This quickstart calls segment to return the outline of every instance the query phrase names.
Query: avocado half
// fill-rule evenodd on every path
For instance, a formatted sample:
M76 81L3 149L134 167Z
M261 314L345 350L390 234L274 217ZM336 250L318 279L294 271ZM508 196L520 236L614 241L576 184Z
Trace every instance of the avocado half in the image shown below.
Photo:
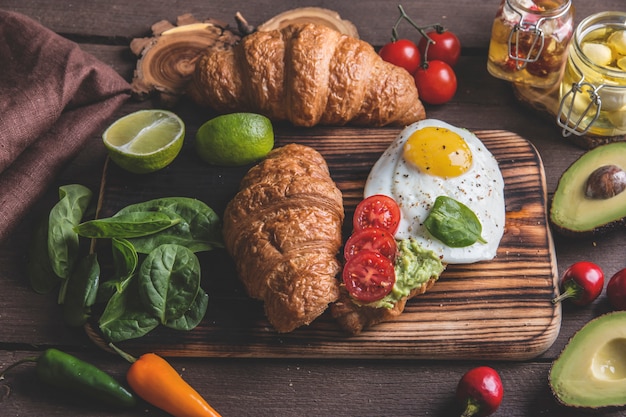
M551 203L550 212L550 221L555 231L568 236L589 236L607 232L613 229L626 226L626 149L626 142L615 142L594 148L580 156L561 176Z
M626 405L626 310L605 314L589 322L573 336L559 356L552 365L549 377L549 381L552 392L559 402L567 406L585 408L620 407Z

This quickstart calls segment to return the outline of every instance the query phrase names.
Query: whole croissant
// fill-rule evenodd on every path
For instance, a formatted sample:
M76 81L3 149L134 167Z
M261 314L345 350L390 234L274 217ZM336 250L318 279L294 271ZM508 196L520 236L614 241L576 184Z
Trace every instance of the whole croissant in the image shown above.
M311 322L325 311L330 303L339 298L339 285L336 276L341 269L336 256L342 244L341 229L344 216L342 194L331 178L324 158L314 149L301 145L291 144L274 150L260 163L251 169L242 180L239 191L227 206L223 218L223 232L226 248L235 261L238 274L250 296L264 301L264 309L269 322L280 332L288 332Z
M425 118L425 110L419 98L413 77L405 70L383 60L367 42L342 34L325 26L312 24L296 24L272 31L254 33L245 37L234 48L223 51L210 50L199 58L189 91L193 100L220 113L247 111L263 114L275 121L289 120L295 126L334 125L382 126L387 125L404 126Z

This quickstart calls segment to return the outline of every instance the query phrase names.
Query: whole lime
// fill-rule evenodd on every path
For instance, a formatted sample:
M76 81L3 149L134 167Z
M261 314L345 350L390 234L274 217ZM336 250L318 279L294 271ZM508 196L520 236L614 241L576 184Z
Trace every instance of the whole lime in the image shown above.
M201 159L210 164L225 166L240 166L255 162L266 156L272 149L274 145L274 133L271 121L263 115L252 113L233 113L216 117L203 124L196 133L196 150Z
M179 153L183 144L185 133L185 127L183 121L175 114L167 110L149 109L135 112L127 115L113 122L102 134L103 142L108 152L110 159L123 168L131 172L141 174L153 172L163 168L171 163Z

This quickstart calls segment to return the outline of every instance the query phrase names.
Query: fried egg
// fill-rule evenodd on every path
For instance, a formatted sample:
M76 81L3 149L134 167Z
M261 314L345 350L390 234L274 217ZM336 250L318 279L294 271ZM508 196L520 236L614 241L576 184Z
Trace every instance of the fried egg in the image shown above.
M434 119L427 119L412 124L405 128L384 152L372 168L364 188L364 197L379 194L384 194L394 199L399 205L402 217L395 238L399 240L414 238L424 247L437 253L444 263L454 264L475 262L494 259L504 231L505 217L504 181L496 159L480 140L471 132ZM478 241L467 247L450 247L432 235L423 224L438 196L448 196L470 208L481 222L483 243Z

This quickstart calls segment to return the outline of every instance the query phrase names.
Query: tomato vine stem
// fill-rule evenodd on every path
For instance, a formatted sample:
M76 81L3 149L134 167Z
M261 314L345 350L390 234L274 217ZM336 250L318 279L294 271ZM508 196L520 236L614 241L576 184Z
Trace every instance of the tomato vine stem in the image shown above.
M419 32L421 36L425 37L428 41L428 44L436 42L426 34L425 29L429 28L433 28L438 31L444 27L438 23L421 27L406 13L402 5L397 5L400 12L400 16L397 19L392 28L392 41L398 40L398 32L397 28L402 21L405 20Z

